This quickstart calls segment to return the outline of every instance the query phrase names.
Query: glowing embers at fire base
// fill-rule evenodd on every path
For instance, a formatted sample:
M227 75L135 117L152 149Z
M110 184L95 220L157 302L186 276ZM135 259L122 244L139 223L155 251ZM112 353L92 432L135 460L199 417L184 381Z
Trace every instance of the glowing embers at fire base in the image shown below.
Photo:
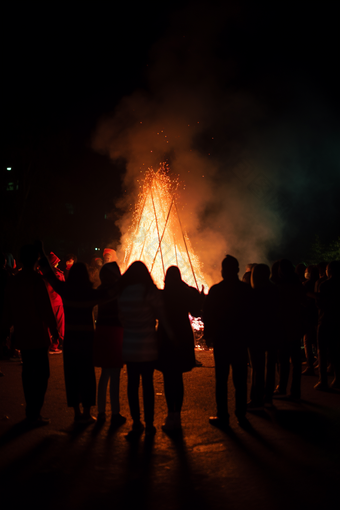
M156 172L150 167L145 176L134 213L132 226L129 233L126 237L123 248L125 248L124 265L126 269L133 261L141 260L146 264L157 286L162 289L164 285L164 278L167 268L176 264L181 270L183 280L200 290L202 285L207 285L201 270L199 261L192 248L188 237L182 226L176 201L178 185L178 180L172 180L163 164Z

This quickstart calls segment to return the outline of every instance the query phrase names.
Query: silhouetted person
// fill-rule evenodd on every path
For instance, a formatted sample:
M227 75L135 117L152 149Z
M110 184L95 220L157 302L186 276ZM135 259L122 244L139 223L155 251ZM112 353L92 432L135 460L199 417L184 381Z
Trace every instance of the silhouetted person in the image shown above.
M205 301L204 314L205 336L212 339L214 348L216 389L217 416L209 418L210 423L223 428L229 426L228 397L228 378L231 366L235 391L235 413L241 426L248 424L245 417L247 406L247 343L249 332L248 326L251 315L252 290L250 285L240 281L238 277L239 268L238 261L233 257L229 255L222 261L222 273L223 281L216 285L212 286Z
M319 291L319 289L322 283L328 279L328 277L326 273L326 271L328 263L324 261L322 261L317 265L319 273L319 277L315 284L314 291L316 293L320 292Z
M144 410L144 415L146 428L145 435L151 437L157 432L153 424L154 418L154 396L153 375L156 361L158 357L158 345L156 333L156 319L160 319L166 323L162 301L162 295L155 285L147 268L143 262L137 261L131 264L119 281L120 293L118 301L124 331L123 342L123 361L127 364L128 384L128 398L131 416L133 421L133 426L127 437L129 439L140 436L144 428L140 418L139 391L140 377L142 381Z
M319 308L318 339L319 382L314 388L325 391L329 390L327 378L327 354L333 366L335 378L330 385L334 388L340 388L340 320L339 316L340 304L340 261L333 261L327 265L327 273L328 279L321 284L317 296L317 304Z
M61 281L57 278L46 257L42 256L40 266L45 276L56 292L62 297L65 315L65 334L63 351L65 383L67 400L67 405L74 409L74 422L92 423L95 419L90 412L96 401L96 381L93 360L93 351L94 331L93 308L96 304L113 299L116 292L114 288L101 290L93 289L85 263L75 263L72 267L66 282ZM83 407L83 413L80 408L80 403Z
M40 413L43 405L49 377L49 364L48 351L50 344L49 328L56 335L56 323L49 297L43 278L34 270L39 256L39 250L34 245L24 245L20 251L20 259L24 268L16 276L11 279L7 288L4 319L7 327L14 327L17 346L21 351L23 365L22 372L22 379L26 405L26 416L28 424L35 426L46 424L50 421L42 418Z
M180 271L177 266L170 266L166 272L163 296L165 314L170 324L174 334L175 340L169 338L161 321L158 328L159 348L159 359L156 367L163 372L164 384L164 389L168 410L168 415L162 428L166 431L181 429L181 412L184 394L183 372L191 371L196 364L194 349L194 337L188 314L196 317L201 315L201 309L202 297L198 290L188 285L182 280Z
M306 281L305 274L306 268L306 264L304 263L299 263L295 268L295 272L297 275L301 283L303 283Z
M242 278L242 282L246 283L250 285L251 285L251 275L253 267L256 266L256 263L251 263L246 266L246 270Z
M126 419L120 413L119 395L120 371L123 366L122 357L123 328L119 316L119 312L117 298L108 302L98 305L98 317L96 325L94 348L94 366L102 368L101 374L98 385L98 420L103 422L106 418L106 397L108 384L110 380L109 388L111 408L111 427L117 427L125 423ZM115 261L104 265L100 272L101 284L97 290L107 289L113 286L119 279L121 275L119 267Z
M317 333L318 313L316 305L314 291L316 283L319 278L319 270L317 266L311 265L306 268L305 275L306 280L303 284L306 294L307 299L306 302L306 331L304 337L303 337L305 353L307 365L306 369L302 373L305 375L315 375L314 368L314 358L313 347L317 345Z
M279 317L279 293L277 288L270 280L270 270L268 266L264 264L258 264L253 267L251 274L251 283L253 290L253 318L249 343L249 350L252 367L252 383L248 408L262 407L264 403L271 405L272 401L273 393L275 389L275 376L277 356L278 340L281 329Z
M306 297L303 286L294 270L293 264L289 260L281 259L279 266L279 281L277 285L279 290L280 302L280 311L282 326L282 338L279 345L279 359L280 375L279 384L275 391L275 395L285 395L287 390L288 381L290 370L290 360L292 364L292 380L289 398L293 400L299 400L301 396L301 369L302 365L301 352L301 340L305 332L305 315Z

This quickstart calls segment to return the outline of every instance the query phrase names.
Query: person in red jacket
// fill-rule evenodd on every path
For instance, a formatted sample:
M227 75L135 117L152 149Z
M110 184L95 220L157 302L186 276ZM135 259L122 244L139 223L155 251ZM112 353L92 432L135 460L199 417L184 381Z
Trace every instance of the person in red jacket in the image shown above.
M49 295L54 315L57 323L57 327L58 335L56 338L52 337L51 340L50 354L59 354L63 351L59 348L63 346L65 327L64 309L62 299L60 295L55 291L45 277L45 282ZM58 267L60 260L52 251L48 257L51 265L56 276L60 281L66 281L63 273Z

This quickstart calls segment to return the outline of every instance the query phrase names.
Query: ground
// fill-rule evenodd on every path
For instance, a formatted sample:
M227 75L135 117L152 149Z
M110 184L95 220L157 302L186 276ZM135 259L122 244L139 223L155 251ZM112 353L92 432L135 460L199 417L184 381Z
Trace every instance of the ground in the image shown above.
M101 428L94 425L76 429L72 426L73 414L66 406L62 355L50 355L51 376L42 414L51 418L51 425L27 432L23 430L21 421L24 417L24 399L21 384L21 366L18 362L1 361L0 367L5 375L0 378L0 470L1 489L0 502L2 510L25 506L49 509L87 509L99 507L161 509L204 508L209 509L252 509L274 508L281 509L337 507L339 503L340 453L340 393L322 393L314 390L315 377L303 376L301 404L277 399L275 409L248 413L252 428L247 431L240 429L232 413L230 433L225 433L209 424L208 417L215 414L214 385L214 364L212 352L197 351L197 358L204 364L185 375L185 401L182 415L183 435L176 439L169 438L161 429L166 412L162 375L155 371L156 411L155 422L157 433L153 442L145 442L143 435L137 444L127 443L125 436L131 425L126 395L126 370L121 371L121 413L128 418L127 423L115 432L110 434L108 421ZM232 412L234 405L234 393L230 380L229 405Z

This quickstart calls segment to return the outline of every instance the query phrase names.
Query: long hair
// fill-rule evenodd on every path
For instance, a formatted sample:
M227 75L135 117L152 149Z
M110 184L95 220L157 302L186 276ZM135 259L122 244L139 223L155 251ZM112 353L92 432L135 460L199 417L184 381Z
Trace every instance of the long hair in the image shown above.
M69 275L67 281L67 286L80 289L92 289L92 284L90 280L87 268L85 264L81 262L78 262L73 264L70 270Z
M176 266L170 266L166 272L164 283L165 283L163 294L164 298L164 302L168 310L172 310L176 309L185 298L186 294L185 290L188 286L182 279L180 269Z
M164 283L165 281L165 285L164 289L168 289L180 286L182 282L183 283L180 270L177 266L171 266L167 269L166 273Z
M145 264L141 261L134 261L128 268L122 276L119 281L119 287L121 292L127 287L131 285L140 284L144 285L146 289L146 294L151 288L156 287L150 274Z
M99 274L100 279L103 286L109 286L115 284L121 276L120 268L116 262L109 262L102 266L102 267Z

